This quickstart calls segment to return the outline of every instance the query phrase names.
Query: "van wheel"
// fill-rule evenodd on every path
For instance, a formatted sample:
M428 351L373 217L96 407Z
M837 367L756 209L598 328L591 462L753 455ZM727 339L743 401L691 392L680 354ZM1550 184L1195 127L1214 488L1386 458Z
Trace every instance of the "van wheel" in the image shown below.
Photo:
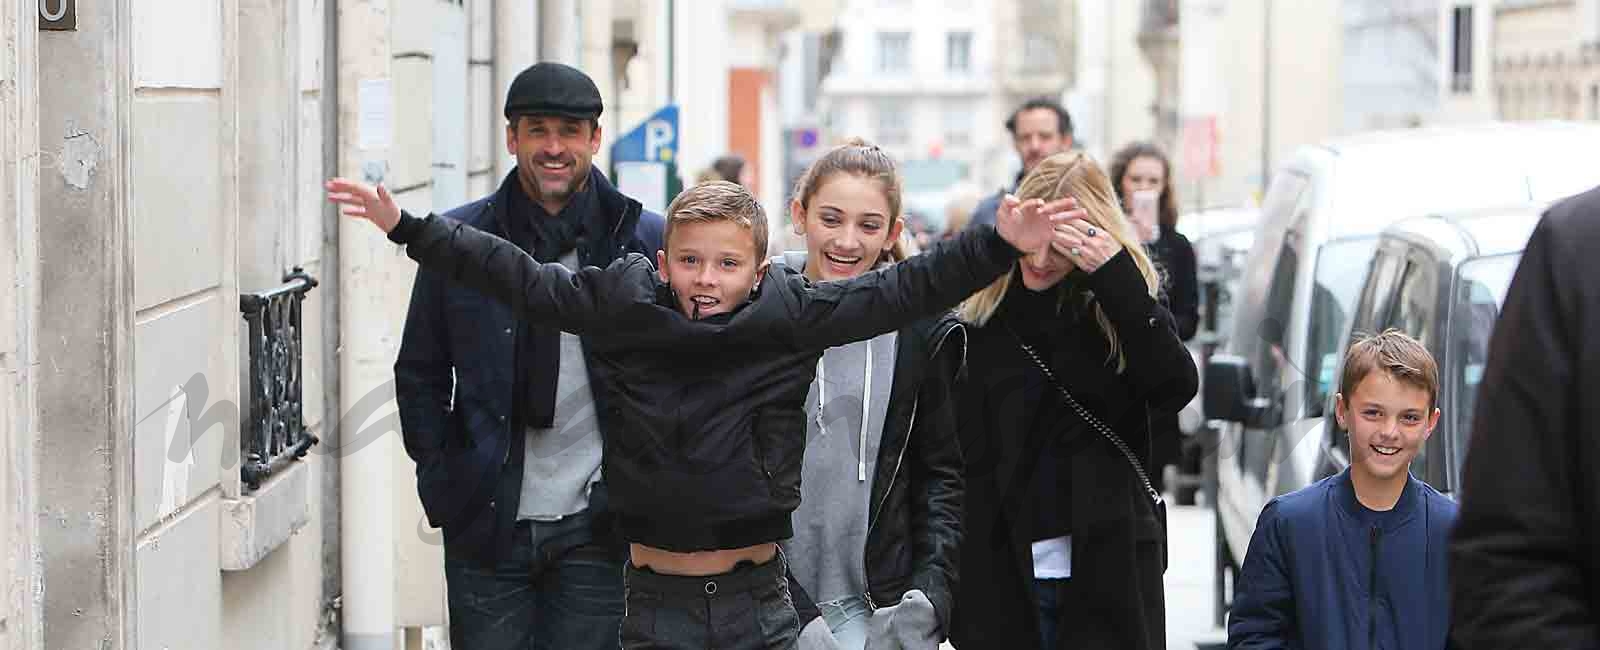
M1238 566L1232 555L1222 528L1217 510L1213 507L1214 519L1215 560L1216 570L1214 576L1214 624L1219 627L1226 627L1226 615L1231 606L1231 602L1233 587L1236 583Z

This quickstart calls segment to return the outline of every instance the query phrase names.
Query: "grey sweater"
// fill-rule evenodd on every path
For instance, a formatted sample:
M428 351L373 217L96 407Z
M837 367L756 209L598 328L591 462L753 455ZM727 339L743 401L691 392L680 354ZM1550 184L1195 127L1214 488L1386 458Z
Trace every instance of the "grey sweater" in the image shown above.
M864 560L872 482L894 375L897 335L893 331L873 339L826 350L822 369L807 398L808 441L804 458L801 503L792 516L795 535L783 545L794 577L819 603L867 593ZM866 427L862 427L863 387L868 346L872 355L872 371ZM825 398L821 427L816 419L819 396ZM865 435L865 450L861 449L863 431Z

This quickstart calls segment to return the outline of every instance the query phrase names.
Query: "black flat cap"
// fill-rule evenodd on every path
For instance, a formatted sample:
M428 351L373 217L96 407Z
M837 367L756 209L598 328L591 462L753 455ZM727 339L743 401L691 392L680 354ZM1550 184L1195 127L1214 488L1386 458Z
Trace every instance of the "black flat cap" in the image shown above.
M505 106L505 116L509 120L521 115L555 115L580 119L597 119L603 108L599 89L590 77L576 68L555 62L540 62L519 73L510 85Z

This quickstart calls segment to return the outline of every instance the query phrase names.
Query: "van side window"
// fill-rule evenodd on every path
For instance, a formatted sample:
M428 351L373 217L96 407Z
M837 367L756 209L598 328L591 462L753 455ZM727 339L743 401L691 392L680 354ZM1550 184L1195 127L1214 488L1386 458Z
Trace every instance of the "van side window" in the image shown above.
M1327 403L1338 383L1337 371L1343 340L1354 314L1357 301L1376 247L1376 237L1359 237L1330 242L1323 245L1318 254L1311 299L1311 308L1305 359L1306 417L1319 417L1325 415Z
M1267 398L1273 406L1263 421L1269 426L1281 423L1285 409L1282 389L1283 369L1288 362L1288 329L1292 320L1292 307L1298 274L1302 244L1294 224L1310 206L1309 180L1301 174L1287 170L1275 178L1263 203L1262 222L1269 227L1257 244L1267 250L1278 251L1259 311L1247 308L1239 314L1246 319L1255 318L1255 322L1239 321L1237 335L1252 353L1250 359L1257 396ZM1252 339L1245 344L1244 337Z
M1432 318L1437 298L1437 279L1435 265L1425 260L1413 260L1409 262L1402 278L1395 302L1385 326L1400 329L1429 347L1433 336Z
M1437 349L1434 340L1432 317L1437 299L1437 265L1431 261L1413 257L1408 262L1399 282L1392 309L1382 327L1399 329L1417 339L1430 350ZM1422 479L1428 479L1428 465L1430 461L1425 445L1411 463L1411 474Z
M1297 234L1291 230L1286 235L1280 248L1258 329L1255 333L1259 340L1256 346L1257 356L1252 362L1252 374L1256 383L1257 395L1268 398L1273 403L1272 412L1265 420L1267 425L1274 425L1283 421L1284 406L1280 398L1283 369L1288 359L1287 337L1292 311L1292 304L1299 260Z
M1403 253L1390 250L1380 250L1375 255L1356 306L1350 329L1352 337L1381 331L1381 323L1386 322L1394 297L1397 282L1405 264ZM1345 453L1348 459L1348 439L1335 418L1329 417L1324 423L1334 446ZM1342 374L1342 357L1350 340L1340 341L1336 355L1332 362L1334 367L1326 391L1337 391ZM1326 395L1320 403L1323 416L1331 416L1331 395Z
M1445 356L1441 361L1441 388L1451 396L1435 435L1445 434L1453 460L1453 467L1460 467L1466 451L1475 411L1477 390L1483 377L1492 332L1514 273L1521 259L1520 252L1468 260L1460 266L1454 292L1454 303L1450 310Z

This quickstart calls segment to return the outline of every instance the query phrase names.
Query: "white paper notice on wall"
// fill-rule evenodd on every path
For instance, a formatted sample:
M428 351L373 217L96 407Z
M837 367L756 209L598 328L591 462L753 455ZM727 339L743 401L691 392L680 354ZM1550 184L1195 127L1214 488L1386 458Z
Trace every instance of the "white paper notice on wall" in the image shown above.
M387 149L391 146L393 134L393 102L392 81L388 78L360 80L358 90L359 122L358 126L359 148L363 150L380 150Z

